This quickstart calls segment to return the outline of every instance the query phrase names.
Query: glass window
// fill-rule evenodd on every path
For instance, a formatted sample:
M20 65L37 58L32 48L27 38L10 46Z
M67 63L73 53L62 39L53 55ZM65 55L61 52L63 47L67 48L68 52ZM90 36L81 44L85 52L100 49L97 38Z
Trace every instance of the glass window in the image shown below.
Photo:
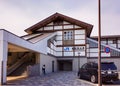
M101 69L104 70L110 70L108 69L113 70L117 70L117 68L114 63L102 63L101 65Z
M85 69L86 69L87 65L87 63L85 64L80 68Z
M64 31L64 40L73 40L73 31Z
M73 31L71 30L67 31L62 32L65 34L63 34L64 38L63 41L64 45L72 45L74 43L73 38Z

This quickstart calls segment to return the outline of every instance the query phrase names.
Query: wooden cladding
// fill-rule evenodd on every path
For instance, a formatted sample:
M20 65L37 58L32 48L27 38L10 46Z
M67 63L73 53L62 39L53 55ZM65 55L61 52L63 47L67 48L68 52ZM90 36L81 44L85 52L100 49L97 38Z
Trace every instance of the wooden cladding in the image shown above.
M66 30L73 29L78 29L82 28L82 27L75 25L69 23L65 21L55 21L51 23L50 23L47 25L37 30L36 32L39 31L43 31L41 32L46 31L53 31L64 30L62 29Z
M74 43L74 41L72 40L64 40L63 43L63 45L73 45Z

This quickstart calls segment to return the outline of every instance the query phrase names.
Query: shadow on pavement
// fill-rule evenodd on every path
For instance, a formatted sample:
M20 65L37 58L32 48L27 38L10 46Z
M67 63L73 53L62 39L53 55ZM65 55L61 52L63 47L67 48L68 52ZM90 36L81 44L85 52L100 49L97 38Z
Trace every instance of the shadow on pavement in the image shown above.
M104 85L120 85L120 80L112 82L106 82L102 84Z

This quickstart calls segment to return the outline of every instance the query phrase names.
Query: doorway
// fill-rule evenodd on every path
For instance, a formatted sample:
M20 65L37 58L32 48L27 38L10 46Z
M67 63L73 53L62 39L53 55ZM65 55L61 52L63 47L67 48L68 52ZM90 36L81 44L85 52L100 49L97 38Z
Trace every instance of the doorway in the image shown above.
M52 61L52 72L54 72L54 61Z
M61 71L72 71L72 60L62 60L58 61L58 70Z

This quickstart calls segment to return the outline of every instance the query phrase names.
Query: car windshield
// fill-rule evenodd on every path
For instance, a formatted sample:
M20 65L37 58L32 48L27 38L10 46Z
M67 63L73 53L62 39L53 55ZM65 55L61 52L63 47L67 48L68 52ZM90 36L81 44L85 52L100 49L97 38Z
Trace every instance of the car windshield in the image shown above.
M104 70L110 70L108 69L113 70L117 70L117 68L114 63L102 63L101 65L101 69Z

